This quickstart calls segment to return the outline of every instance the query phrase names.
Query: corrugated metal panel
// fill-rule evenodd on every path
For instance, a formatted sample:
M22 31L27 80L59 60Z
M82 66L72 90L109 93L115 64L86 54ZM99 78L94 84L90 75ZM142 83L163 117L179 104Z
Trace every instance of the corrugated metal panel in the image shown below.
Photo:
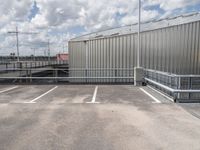
M200 72L200 21L169 27L164 28L151 31L141 32L141 66L148 69L153 69L161 71L168 72L176 74L199 74ZM94 77L113 77L117 76L124 77L129 75L133 76L133 71L121 70L124 69L132 69L136 66L137 48L137 34L133 33L134 34L121 35L112 37L108 37L99 39L93 39L86 41L69 41L69 56L70 69L77 68L85 70L80 72L76 71L70 73L71 76L85 76L87 71L87 76ZM129 82L134 80L124 79L81 79L77 81L102 82ZM89 69L100 69L98 70L91 70Z
M154 20L142 23L141 24L141 31L146 31L153 30L166 27L179 25L188 23L198 21L200 20L200 12L194 12L196 13L191 13L178 16L166 18L158 20ZM73 41L77 41L88 40L97 38L102 37L106 37L116 35L120 35L136 33L138 31L138 27L137 23L135 24L129 25L122 27L117 28L113 28L103 31L96 32L85 35L72 39Z

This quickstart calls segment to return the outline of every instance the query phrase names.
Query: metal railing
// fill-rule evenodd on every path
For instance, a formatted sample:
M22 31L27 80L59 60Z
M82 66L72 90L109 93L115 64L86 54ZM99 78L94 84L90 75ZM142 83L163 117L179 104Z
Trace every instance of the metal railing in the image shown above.
M0 70L0 82L4 82L4 83L8 82L15 83L20 82L31 83L35 82L36 83L42 83L46 82L49 83L81 83L134 83L134 69L126 68L102 68L80 69L68 69L68 67L60 68L44 67L46 68L28 67L27 66L23 68L15 68L3 70ZM173 97L174 101L187 102L200 101L200 75L178 75L154 70L150 70L146 69L145 72L145 82L150 85L158 89L172 97Z
M15 70L13 69L26 68L36 68L45 67L53 65L61 65L68 64L68 61L22 61L20 62L14 62L10 63L0 64L0 71L2 72L7 71L12 69Z
M71 79L70 82L75 82L92 83L133 83L134 81L134 69L126 68L90 68L86 69L70 69L69 72L69 77L79 77L79 79Z
M61 82L66 83L64 82L77 83L133 83L134 81L133 74L134 76L134 69L115 68L117 69L110 68L106 68L102 69L98 68L94 69L68 69L68 67L65 67L60 69L49 67L45 67L47 68L18 68L12 69L0 70L0 82L24 82L28 83L39 82Z
M146 83L152 86L173 97L174 101L183 102L195 102L200 101L200 75L180 75L172 74L164 72L153 70L148 70L148 68L145 72L145 79Z
M20 61L48 61L50 59L50 62L51 61L56 61L57 57L56 59L56 56L50 56L50 58L49 57L47 56L35 56L37 57L31 56L20 56ZM17 62L17 56L0 56L0 64L4 64L9 63Z

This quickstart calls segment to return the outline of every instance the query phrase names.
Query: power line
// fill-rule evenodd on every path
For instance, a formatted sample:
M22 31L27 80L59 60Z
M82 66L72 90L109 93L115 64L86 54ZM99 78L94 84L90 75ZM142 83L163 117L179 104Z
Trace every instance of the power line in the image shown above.
M16 36L16 41L17 45L16 43L17 53L17 59L18 63L20 60L19 55L20 57L19 48L19 34L23 34L28 35L33 34L37 34L39 33L29 32L19 32L18 30L18 26L16 26L16 30L14 31L8 31L8 34L15 34Z

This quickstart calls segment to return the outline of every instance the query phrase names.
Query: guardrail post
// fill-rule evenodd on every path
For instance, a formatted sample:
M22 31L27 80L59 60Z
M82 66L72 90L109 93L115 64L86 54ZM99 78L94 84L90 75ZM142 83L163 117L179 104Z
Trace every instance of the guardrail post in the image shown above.
M134 70L134 85L137 86L141 86L143 84L144 80L144 68L139 67L135 67Z
M8 67L6 62L5 66L6 68L5 72L8 73Z
M87 68L85 71L86 83L88 82L87 77L87 73L88 75L87 70Z
M115 69L115 84L117 81L117 69Z
M30 78L30 83L32 83L32 70L30 68L30 76L29 74Z
M26 82L27 84L28 80L27 78L29 73L27 68L26 70Z
M56 69L54 70L54 74L55 80L54 80L57 84L58 80L57 81L58 74L58 70Z
M189 88L191 91L192 87L192 79L193 78L189 77ZM189 94L189 99L191 99L191 93L187 93Z

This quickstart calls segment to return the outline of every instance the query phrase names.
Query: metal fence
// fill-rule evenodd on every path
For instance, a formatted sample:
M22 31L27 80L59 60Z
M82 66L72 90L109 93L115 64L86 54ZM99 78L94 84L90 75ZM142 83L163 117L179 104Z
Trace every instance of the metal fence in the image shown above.
M46 82L55 83L61 82L64 83L115 83L133 83L134 81L133 75L135 70L131 69L84 69L86 70L80 69L68 69L68 67L61 68L61 69L49 67L44 67L46 68L19 68L3 70L0 70L0 82L5 83L35 83L41 82L42 83Z
M55 69L51 67L47 67L43 68L19 68L3 70L0 70L0 83L34 83L38 84L43 83L56 83L61 82L66 83L64 82L69 82L69 75L68 68L64 68L60 69L57 68Z
M133 83L134 81L134 69L120 68L101 68L79 69L75 68L77 69L69 69L69 77L71 77L70 82L75 83L96 83Z
M52 84L59 83L89 83L87 84L96 83L125 83L129 83L134 84L134 69L120 68L109 68L101 69L103 68L83 69L69 69L66 67L60 69L56 68L49 67L41 68L30 68L16 68L4 70L0 70L0 83L38 83L36 84L44 83L54 83ZM148 84L170 96L176 101L181 102L195 102L200 101L200 75L178 75L170 73L153 70L147 69L145 71L145 82Z
M56 81L55 78L63 77L68 77L68 61L21 61L19 62L14 62L10 63L0 64L0 83L37 83L42 82L44 81L48 83L49 82ZM61 82L61 78L60 79Z
M8 63L0 64L0 71L5 71L9 69L25 68L36 68L45 67L53 65L61 65L68 64L68 61L58 61L54 60L56 61L28 61L12 62Z
M147 83L147 84L151 85L169 95L176 101L183 102L196 102L196 101L200 102L200 75L179 75L163 72L158 71L154 70L146 70L145 75L145 79Z
M48 61L48 60L52 61L56 61L57 58L54 56L49 56L51 57L45 56L21 56L19 57L20 61ZM17 60L17 56L0 56L0 64L4 64L16 62Z

